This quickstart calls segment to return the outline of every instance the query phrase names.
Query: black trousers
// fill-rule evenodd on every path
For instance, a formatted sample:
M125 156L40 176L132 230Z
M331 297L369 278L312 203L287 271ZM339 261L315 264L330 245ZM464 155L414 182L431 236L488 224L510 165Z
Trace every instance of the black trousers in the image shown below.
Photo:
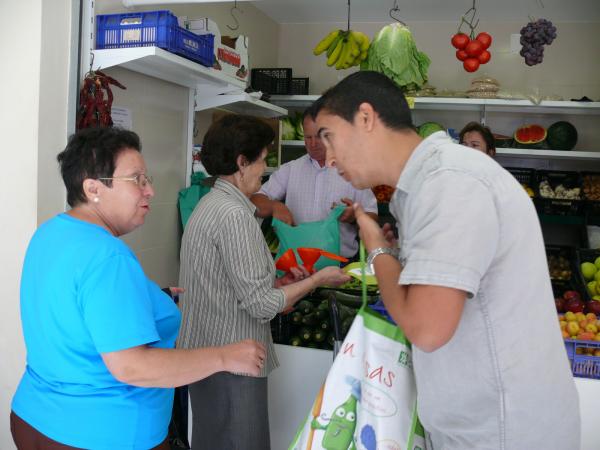
M224 372L220 372L196 383L189 385L193 419L192 438L192 450L270 450L270 442L268 412L267 378L259 378L235 375Z

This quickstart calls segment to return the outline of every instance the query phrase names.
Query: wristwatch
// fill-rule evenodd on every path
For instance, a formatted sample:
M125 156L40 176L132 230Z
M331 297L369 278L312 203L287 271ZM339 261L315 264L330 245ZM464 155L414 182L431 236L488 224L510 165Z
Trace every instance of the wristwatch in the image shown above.
M368 256L366 261L368 266L372 267L374 261L376 257L382 254L388 254L392 256L397 259L399 256L399 248L383 247L378 247L369 252Z

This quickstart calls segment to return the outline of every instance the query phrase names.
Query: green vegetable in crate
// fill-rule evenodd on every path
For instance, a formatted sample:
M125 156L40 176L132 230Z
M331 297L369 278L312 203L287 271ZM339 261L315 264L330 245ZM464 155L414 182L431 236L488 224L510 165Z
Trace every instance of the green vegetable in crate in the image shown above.
M294 346L301 346L302 344L302 339L298 336L292 336L289 341L289 345Z
M325 331L321 330L315 330L313 334L313 341L316 342L320 343L325 341L327 334Z
M441 124L433 122L426 122L424 123L418 127L418 133L422 138L426 138L432 134L439 131L445 131L445 129Z
M578 136L576 128L568 122L564 121L554 122L549 128L548 127L546 140L549 148L556 150L570 150L574 148L577 142Z
M361 63L361 70L373 70L384 74L406 90L417 90L425 84L428 78L427 74L430 63L429 57L424 53L418 50L410 30L406 27L398 23L393 23L382 28L374 37L368 51L367 59Z
M333 346L335 342L335 337L333 333L332 332L328 334L326 342L333 347Z
M329 314L327 310L317 307L317 308L313 313L318 320L322 320L328 318Z
M299 311L294 311L290 316L291 323L295 325L300 325L302 322L302 317L303 319L302 313L298 312Z
M298 140L303 140L304 138L303 121L302 114L298 113L294 122L295 126L295 139Z
M318 323L318 319L315 313L313 312L314 313L310 313L303 316L301 322L303 325L312 326Z
M282 140L296 140L296 129L294 121L290 117L286 117L281 120L282 132Z
M296 304L296 310L303 314L308 314L312 311L314 307L313 303L308 300L302 300Z
M318 328L324 331L328 331L331 327L331 326L328 320L324 320L326 321L322 321L318 326Z
M312 332L310 328L304 327L300 329L299 334L302 340L307 342L311 340L312 336Z

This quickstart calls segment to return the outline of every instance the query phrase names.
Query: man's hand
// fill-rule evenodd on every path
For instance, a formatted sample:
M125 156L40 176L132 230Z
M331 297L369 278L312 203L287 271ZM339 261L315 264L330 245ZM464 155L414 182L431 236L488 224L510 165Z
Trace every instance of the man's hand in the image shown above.
M398 246L398 242L394 234L393 226L389 223L385 223L382 228L382 231L386 240L388 243L388 247L394 248Z
M275 201L273 205L273 212L272 216L277 219L289 225L295 225L294 219L292 214L290 210L288 209L286 205L279 201Z
M341 202L347 206L342 214L340 215L339 220L340 222L349 223L353 223L356 221L354 209L352 200L348 198L341 198ZM333 207L337 206L334 202Z
M360 204L356 203L353 206L356 219L359 229L359 235L365 246L367 252L379 247L388 247L390 244L384 233L385 229L381 229L376 221L366 213Z
M286 273L285 275L281 277L276 279L275 282L274 287L277 288L299 281L306 278L310 276L309 271L302 265L290 268L290 272Z

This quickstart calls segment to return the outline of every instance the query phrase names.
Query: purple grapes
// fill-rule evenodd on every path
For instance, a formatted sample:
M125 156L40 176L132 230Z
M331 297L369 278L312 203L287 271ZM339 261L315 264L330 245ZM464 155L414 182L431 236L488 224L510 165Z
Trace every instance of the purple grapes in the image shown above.
M543 61L544 45L550 45L557 36L556 28L548 19L539 19L534 22L530 22L520 30L521 37L520 40L522 47L520 54L525 59L525 63L529 66L539 64Z

